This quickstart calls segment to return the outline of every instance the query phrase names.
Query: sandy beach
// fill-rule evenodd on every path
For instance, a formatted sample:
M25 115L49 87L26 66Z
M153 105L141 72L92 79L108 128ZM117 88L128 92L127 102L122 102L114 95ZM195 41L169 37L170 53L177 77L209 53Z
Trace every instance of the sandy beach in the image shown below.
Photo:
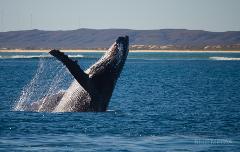
M206 50L130 50L130 52L176 52L174 53L179 52L183 52L181 53L187 52L185 53L190 52L211 52L228 53L240 53L240 50L226 50L222 51ZM24 53L41 52L49 52L49 50L25 50L19 49L16 49L12 50L0 50L0 53L3 52L22 53L20 52ZM79 51L79 53L84 52L105 52L108 50L61 50L64 52L74 52L78 53Z

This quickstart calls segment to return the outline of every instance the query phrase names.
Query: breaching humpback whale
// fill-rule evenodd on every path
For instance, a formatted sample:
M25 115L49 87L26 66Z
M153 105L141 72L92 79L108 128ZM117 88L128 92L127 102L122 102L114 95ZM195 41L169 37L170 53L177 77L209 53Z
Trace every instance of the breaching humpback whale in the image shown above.
M89 111L97 112L101 112L106 111L111 97L116 83L125 63L128 54L129 48L129 40L128 35L124 37L119 37L116 41L102 57L94 64L90 68L85 71L77 64L77 62L71 59L66 55L58 50L51 50L49 53L55 57L64 64L75 79L70 86L66 91L48 97L43 100L38 106L34 108L36 111L59 112L91 112Z

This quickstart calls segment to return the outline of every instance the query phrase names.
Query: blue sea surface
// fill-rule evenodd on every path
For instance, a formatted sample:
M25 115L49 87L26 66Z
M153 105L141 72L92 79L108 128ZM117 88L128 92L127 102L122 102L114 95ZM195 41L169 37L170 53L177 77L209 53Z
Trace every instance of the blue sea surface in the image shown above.
M125 66L116 86L107 112L65 113L51 113L18 111L14 111L14 106L19 101L24 89L33 79L41 62L47 72L43 73L38 81L42 81L45 85L36 85L35 96L41 95L37 92L45 88L51 79L53 79L54 69L56 65L63 66L48 54L42 53L0 53L0 151L157 151L240 151L240 53L129 53ZM71 57L75 58L84 69L87 68L101 57L102 53L68 53ZM66 87L72 79L71 74L66 74L62 79ZM67 69L63 67L63 71L67 73Z

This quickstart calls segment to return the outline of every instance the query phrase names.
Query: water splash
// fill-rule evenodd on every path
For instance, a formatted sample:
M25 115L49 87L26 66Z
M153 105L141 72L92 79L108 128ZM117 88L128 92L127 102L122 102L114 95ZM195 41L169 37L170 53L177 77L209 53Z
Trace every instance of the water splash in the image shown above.
M52 95L59 94L59 93L64 91L70 84L73 78L72 77L64 66L53 58L46 58L42 57L44 58L40 58L38 66L36 73L30 82L23 89L20 97L13 108L14 111L41 111L43 103L44 104L46 104L46 102L50 102L48 97ZM33 108L32 105L38 103L38 107Z

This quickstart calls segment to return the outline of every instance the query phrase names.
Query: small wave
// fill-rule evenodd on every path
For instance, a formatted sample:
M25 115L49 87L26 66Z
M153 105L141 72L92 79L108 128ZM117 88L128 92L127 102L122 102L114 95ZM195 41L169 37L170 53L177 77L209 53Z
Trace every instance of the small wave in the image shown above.
M68 55L68 57L75 58L84 58L86 56L82 55Z
M168 59L164 58L148 58L138 57L140 58L136 57L128 57L128 59L133 60L140 60L153 61L165 60L169 60Z
M113 110L107 109L107 112L115 112L115 110Z
M240 60L240 58L236 58L226 57L209 57L209 59L214 60Z
M157 58L159 59L155 58L156 59L152 58L142 58L142 60L151 61L156 61L163 60L167 60L163 58ZM141 59L141 58L140 57L140 59Z
M0 59L26 59L41 58L50 58L54 56L48 55L12 55L10 56L0 56ZM74 58L84 58L84 56L82 55L68 55L69 57Z

